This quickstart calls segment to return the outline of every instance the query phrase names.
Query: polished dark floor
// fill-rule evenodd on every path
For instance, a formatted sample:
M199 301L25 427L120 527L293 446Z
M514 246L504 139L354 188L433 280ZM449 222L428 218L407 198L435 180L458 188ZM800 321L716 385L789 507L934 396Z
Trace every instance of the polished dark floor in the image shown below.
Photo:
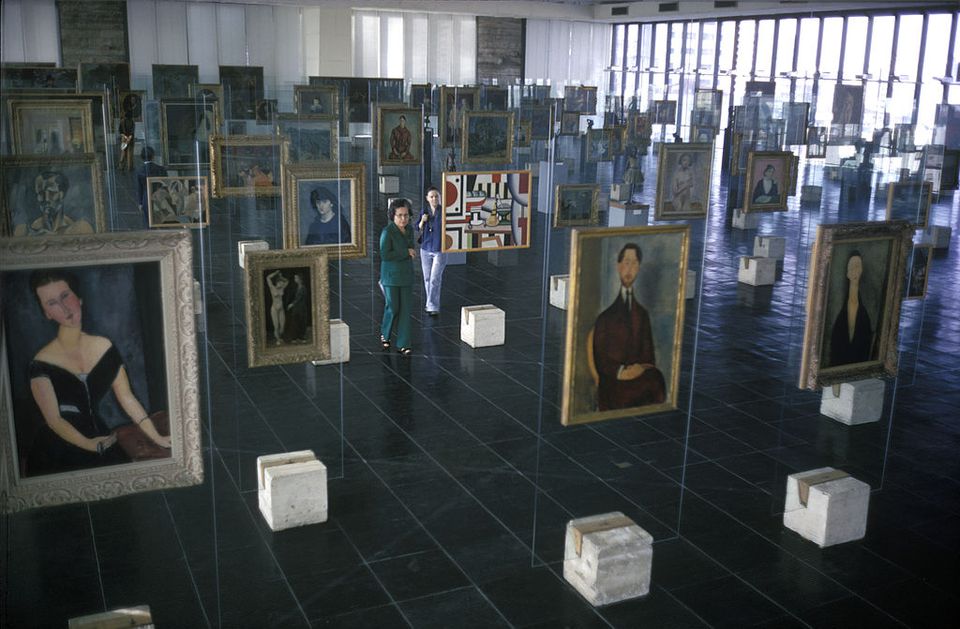
M351 326L351 360L344 365L246 368L241 270L236 261L236 240L264 237L276 247L281 231L273 200L216 200L212 229L194 236L197 273L203 284L206 308L198 347L202 358L205 480L201 486L21 513L3 518L3 627L64 627L69 617L135 604L150 604L158 627L557 627L956 627L960 618L960 257L958 195L948 193L934 206L933 222L955 228L950 250L936 252L927 299L904 302L899 378L887 380L886 407L881 422L848 428L819 414L819 394L797 390L810 242L819 223L882 218L882 203L840 204L839 183L827 179L822 207L792 206L790 212L765 217L758 233L728 227L728 177L717 175L710 221L693 221L691 267L698 271L698 295L687 302L679 411L563 429L558 421L565 312L546 305L546 276L568 272L569 232L550 229L537 213L532 249L447 267L440 318L415 313L416 352L411 359L380 352L376 339L381 308L375 256L331 265L331 312ZM561 579L564 527L569 519L614 510L626 512L655 537L652 591L641 599L594 609ZM828 465L844 469L873 487L866 539L822 550L781 526L785 478L789 473ZM258 455L311 448L328 465L330 520L322 524L272 534L257 509L255 462ZM737 257L751 253L755 233L784 234L789 242L780 278L772 289L737 284ZM459 306L492 302L507 311L506 346L474 350L459 341ZM111 217L118 228L138 227L133 178L121 177L112 186L121 211ZM805 183L821 183L823 167L813 162L804 168ZM386 220L370 209L370 242ZM369 151L354 147L373 173ZM584 179L620 177L603 170ZM384 205L371 189L370 207Z

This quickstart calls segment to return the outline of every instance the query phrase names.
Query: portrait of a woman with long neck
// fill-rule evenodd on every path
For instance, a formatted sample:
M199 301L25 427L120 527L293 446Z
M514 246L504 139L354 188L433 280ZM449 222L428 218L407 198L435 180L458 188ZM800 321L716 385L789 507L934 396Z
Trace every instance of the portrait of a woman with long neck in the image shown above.
M859 250L853 250L848 257L846 265L846 290L841 308L834 322L831 335L829 362L828 367L863 362L870 360L873 344L873 330L871 320L864 305L861 295L861 279L864 272L863 258Z

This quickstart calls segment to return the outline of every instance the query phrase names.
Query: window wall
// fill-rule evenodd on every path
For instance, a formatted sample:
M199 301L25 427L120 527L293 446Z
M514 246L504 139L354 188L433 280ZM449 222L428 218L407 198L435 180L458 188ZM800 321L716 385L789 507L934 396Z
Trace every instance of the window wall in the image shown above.
M906 123L915 125L918 144L931 141L937 104L960 102L958 69L960 41L957 25L960 13L903 9L885 11L790 15L773 18L742 18L615 25L612 59L625 59L624 65L615 64L610 89L619 90L625 104L634 100L640 110L648 109L654 99L678 99L678 125L689 125L690 93L697 88L723 90L724 125L728 107L741 103L747 81L775 81L777 101L812 102L811 121L824 126L832 122L832 100L836 85L864 85L862 134L868 139L874 129Z

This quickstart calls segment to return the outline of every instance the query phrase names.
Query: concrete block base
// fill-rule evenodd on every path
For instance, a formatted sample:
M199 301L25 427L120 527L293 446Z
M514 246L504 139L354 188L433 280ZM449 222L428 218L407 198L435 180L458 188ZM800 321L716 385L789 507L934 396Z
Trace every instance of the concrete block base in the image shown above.
M334 319L330 321L330 336L331 358L326 360L311 361L316 366L334 364L349 362L350 358L350 336L349 327L346 323L339 319Z
M738 271L738 282L748 284L754 286L764 286L774 284L776 273L776 258L741 256Z
M734 209L732 224L734 229L748 230L757 229L760 221L760 216L756 213L749 213L739 209Z
M262 456L257 458L258 478L258 496L259 508L269 527L274 531L326 521L328 516L327 477L326 468L310 450Z
M758 257L762 257L778 259L782 260L785 255L785 245L786 241L785 237L773 236L756 236L754 239L753 256Z
M505 341L505 312L490 304L462 307L461 312L461 340L474 348L503 345Z
M825 547L863 538L865 534L870 494L870 486L833 468L825 467L787 476L787 489L783 521L785 526L821 547Z
M866 379L838 385L823 387L822 394L820 413L847 425L854 425L879 421L883 409L885 385L884 381L879 379Z
M568 293L569 275L554 275L550 277L550 290L549 295L550 305L563 310L568 309Z
M260 240L248 240L244 241L237 241L238 250L239 266L245 269L244 262L246 254L254 251L269 250L269 245L266 241Z

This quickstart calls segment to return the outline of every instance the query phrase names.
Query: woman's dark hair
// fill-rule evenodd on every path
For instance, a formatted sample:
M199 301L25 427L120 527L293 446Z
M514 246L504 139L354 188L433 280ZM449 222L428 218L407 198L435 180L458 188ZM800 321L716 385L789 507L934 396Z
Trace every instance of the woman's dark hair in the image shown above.
M388 220L393 222L397 209L402 208L408 209L408 213L411 209L411 204L409 200L405 198L395 198L390 203L387 212Z
M59 281L64 281L70 289L78 298L82 298L79 286L79 280L74 274L68 271L60 269L39 269L32 272L29 279L29 283L31 291L43 313L43 305L40 300L37 290L41 287Z
M617 258L617 263L622 262L626 251L629 250L633 250L637 259L638 263L642 263L642 253L640 247L635 243L626 243L619 252Z
M424 197L426 197L430 192L435 191L439 194L440 194L440 190L435 186L431 185L426 189L424 193Z
M316 209L320 201L328 201L332 203L333 209L336 212L340 211L337 199L330 190L324 187L317 187L310 191L310 203L311 207Z

